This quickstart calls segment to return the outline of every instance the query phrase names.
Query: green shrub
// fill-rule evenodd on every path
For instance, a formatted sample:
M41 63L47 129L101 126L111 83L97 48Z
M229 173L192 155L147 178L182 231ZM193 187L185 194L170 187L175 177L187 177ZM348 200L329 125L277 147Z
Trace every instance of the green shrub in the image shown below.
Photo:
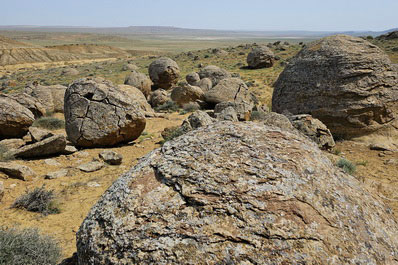
M26 229L22 230L12 229L6 229L0 228L0 264L8 265L39 265L37 264L50 265L57 264L61 256L61 250L56 241L52 238L48 236L40 235L37 229Z
M175 112L179 110L179 106L173 101L170 100L154 109L158 112L164 111L162 112Z
M337 165L338 167L343 169L346 173L351 174L355 173L356 169L356 167L353 163L348 160L341 158L337 163Z
M55 194L53 190L46 190L44 184L41 188L36 188L32 191L28 192L24 195L21 196L13 203L12 208L25 209L32 212L38 212L44 215L60 213L60 210L55 200L56 198Z
M52 117L43 117L34 121L34 122L32 125L32 126L52 130L60 129L65 128L65 122L62 120Z

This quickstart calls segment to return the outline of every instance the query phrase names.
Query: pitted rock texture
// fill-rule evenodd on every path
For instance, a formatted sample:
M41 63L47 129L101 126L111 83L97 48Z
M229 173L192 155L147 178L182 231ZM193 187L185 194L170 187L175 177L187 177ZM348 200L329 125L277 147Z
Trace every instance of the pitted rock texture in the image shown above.
M103 146L112 146L120 143L132 141L138 138L146 126L146 121L139 104L128 95L116 87L111 82L101 79L94 80L86 78L78 80L69 86L65 94L65 112L66 130L69 140L76 146L88 147Z
M291 60L274 85L272 104L273 111L281 113L287 110L293 114L310 114L324 123L334 135L346 138L350 138L369 134L397 122L398 108L398 72L395 71L387 55L379 48L363 39L342 35L336 35L321 39L306 46Z
M155 88L169 89L173 87L177 82L180 75L180 70L176 62L171 59L166 57L163 57L156 60L150 64L149 68L149 72L150 78L154 84Z
M25 135L35 119L33 113L25 107L20 104L16 101L10 98L4 97L0 97L0 139L11 138L23 137Z
M77 234L78 263L83 264L289 264L293 262L300 264L398 264L398 225L385 205L366 191L356 179L347 175L333 165L312 142L306 138L279 129L248 122L237 123L219 122L191 132L166 143L162 148L155 150L142 159L139 164L118 179L103 195L84 221Z
M265 46L255 47L248 55L247 58L247 63L249 67L250 68L255 69L264 68L268 68L273 66L275 60L275 56L272 50Z

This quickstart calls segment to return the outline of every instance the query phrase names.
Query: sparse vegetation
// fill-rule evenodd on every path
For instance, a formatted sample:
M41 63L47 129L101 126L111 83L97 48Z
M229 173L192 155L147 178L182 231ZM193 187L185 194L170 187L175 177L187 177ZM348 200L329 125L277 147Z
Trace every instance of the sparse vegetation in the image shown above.
M345 172L352 175L353 174L354 174L356 170L356 166L350 161L346 159L342 158L337 163L337 165L338 167L343 169L344 171Z
M24 195L21 196L13 203L12 208L24 209L28 211L34 212L38 212L44 215L53 214L59 213L60 211L59 207L56 201L56 196L53 190L46 190L44 184L41 188L36 188L32 191L28 192Z
M367 166L368 162L367 160L361 160L363 161L359 161L355 163L357 166Z
M170 100L154 109L158 112L175 112L179 110L179 106L173 101Z
M333 148L332 153L335 155L340 155L342 153L341 149L337 148Z
M42 235L35 229L27 229L21 230L0 228L0 264L8 265L39 265L37 264L50 265L57 264L61 256L61 250L56 241L52 238L48 236Z
M51 130L55 130L65 128L65 122L62 120L57 118L51 117L43 117L34 121L33 125L32 126Z
M251 114L250 120L253 121L255 121L264 120L264 119L266 115L266 113L262 111L253 111Z
M137 143L142 143L144 141L153 137L153 134L147 133L149 132L144 131L137 140L139 142Z

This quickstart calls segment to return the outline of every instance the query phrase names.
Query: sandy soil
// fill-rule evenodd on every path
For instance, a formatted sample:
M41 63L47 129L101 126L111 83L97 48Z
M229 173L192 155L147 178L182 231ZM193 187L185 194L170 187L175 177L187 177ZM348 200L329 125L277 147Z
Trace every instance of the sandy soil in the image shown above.
M37 228L42 232L53 236L58 240L63 250L64 257L68 257L76 251L75 240L75 234L90 209L109 186L122 174L130 169L143 156L152 150L160 146L159 142L163 138L159 135L165 127L180 125L186 116L175 113L167 115L167 119L159 118L147 119L146 135L127 145L107 149L113 150L123 155L122 166L108 166L96 172L86 173L79 171L75 167L96 158L103 149L86 149L71 155L50 158L60 164L53 166L47 164L45 159L22 161L16 161L16 163L27 165L37 173L37 177L33 181L27 182L14 179L6 179L4 174L0 174L0 181L4 181L5 194L0 207L0 226L24 228L28 227ZM15 199L27 191L43 185L48 189L55 190L59 198L61 213L48 216L10 208ZM62 168L71 168L71 176L46 181L43 176L47 173L56 171Z

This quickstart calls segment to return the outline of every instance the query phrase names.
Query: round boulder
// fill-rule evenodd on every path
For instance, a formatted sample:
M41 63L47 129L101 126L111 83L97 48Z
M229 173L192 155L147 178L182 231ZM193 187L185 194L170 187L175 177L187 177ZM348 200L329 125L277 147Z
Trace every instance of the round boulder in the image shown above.
M29 128L35 120L33 113L28 109L20 104L16 101L10 98L6 97L0 97L0 139L10 138L14 138L23 137L27 133Z
M398 108L398 74L394 69L387 55L378 47L360 38L342 35L334 35L314 42L306 46L294 57L290 61L275 83L272 101L272 110L281 113L286 110L293 114L310 114L324 123L334 135L345 138L351 138L368 134L389 126L393 122L397 120Z
M398 258L398 225L392 212L378 199L364 189L358 180L334 166L315 144L305 137L275 128L249 122L245 123L217 122L190 132L166 143L143 158L140 163L118 179L105 193L91 210L77 233L77 254L79 264L290 264L294 262L305 264L394 264Z
M275 56L273 52L268 47L264 46L254 48L248 55L247 58L247 63L249 67L250 68L255 69L264 68L268 68L273 66L275 60Z
M155 108L162 105L171 100L170 97L169 93L166 90L162 89L157 89L151 93L150 99L150 103L153 108Z
M194 72L192 73L191 73L186 76L186 80L188 83L189 84L193 86L198 86L200 81L200 77L198 73Z
M218 82L226 78L231 78L231 74L226 70L219 67L213 65L209 65L201 69L198 73L201 79L205 78L209 78L212 82L213 87L214 86L218 84Z
M149 96L151 91L151 87L152 83L150 79L144 74L136 71L132 71L126 78L124 84L127 85L129 85L138 88L145 96L147 99Z
M169 89L173 87L177 82L179 78L180 74L180 70L176 62L171 59L166 57L162 57L152 62L149 67L149 72L150 78L154 84L155 88Z
M69 140L76 146L88 147L111 146L115 145L119 143L128 142L137 139L145 128L146 121L139 104L128 95L115 86L110 82L105 80L84 78L73 82L68 88L65 94L65 112L66 130Z

